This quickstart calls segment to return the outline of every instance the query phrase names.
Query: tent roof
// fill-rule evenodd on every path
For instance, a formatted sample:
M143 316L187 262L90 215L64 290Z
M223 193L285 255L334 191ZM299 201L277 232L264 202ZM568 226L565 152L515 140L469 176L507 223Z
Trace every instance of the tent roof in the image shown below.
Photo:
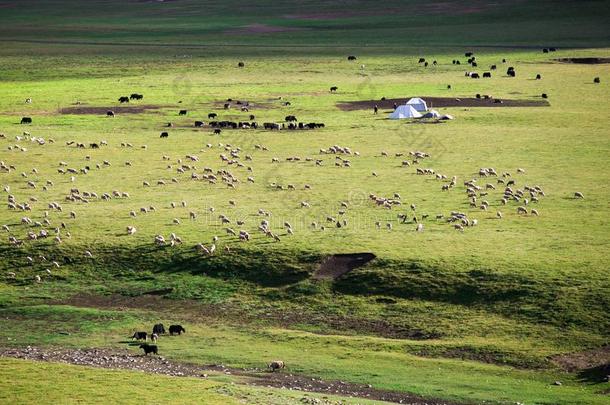
M426 104L426 103L423 99L416 97L414 98L410 98L412 99L408 100L406 104L408 105L419 104Z
M395 111L394 112L390 114L389 118L392 119L416 118L420 118L421 114L410 105L402 105L398 107L397 107Z

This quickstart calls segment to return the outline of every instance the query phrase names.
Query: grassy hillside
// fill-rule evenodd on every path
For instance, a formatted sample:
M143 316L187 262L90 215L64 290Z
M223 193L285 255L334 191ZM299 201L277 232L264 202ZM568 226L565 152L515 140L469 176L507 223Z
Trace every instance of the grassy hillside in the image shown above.
M257 367L274 357L288 360L292 372L453 400L540 403L603 403L605 386L600 379L610 327L607 264L610 172L607 168L608 64L571 64L557 61L571 56L609 58L605 2L441 2L398 2L389 11L368 2L239 5L229 2L161 2L41 2L1 2L0 92L0 160L11 169L0 171L3 198L30 204L31 210L0 208L0 224L9 227L0 241L0 326L4 332L3 346L123 347L124 337L159 320L188 324L185 340L161 340L163 353L173 360ZM388 110L371 113L379 100L412 96L460 99L465 105L432 107L457 119L434 125L387 120ZM194 120L206 121L209 112L231 121L283 122L286 115L296 115L301 122L324 122L325 128L305 131L225 130L216 136L210 127L194 128ZM312 276L328 254L372 252L375 260L336 279L319 280ZM501 203L504 187L513 179L515 189L538 186L545 192L527 205L527 216L516 211L525 201ZM499 99L539 102L546 93L548 105L471 107L466 100L478 93ZM559 363L556 355L593 350L576 370ZM446 220L454 210L479 222L459 232ZM396 192L402 204L389 209L376 205L368 195L392 198ZM155 246L153 237L175 233L183 242L175 246ZM499 66L490 79L465 78L464 70L487 71L491 64ZM85 202L65 200L73 188L99 195ZM482 187L471 207L464 182L473 179ZM339 105L367 99L371 108L346 110ZM479 177L479 170L486 166L511 177ZM252 240L242 243L225 228L248 231ZM351 148L351 155L319 152L334 145ZM141 92L145 99L120 105L117 98ZM463 52L474 49L479 68L467 66ZM279 242L256 230L264 219ZM197 243L217 247L212 256L194 250ZM49 230L50 238L27 240L27 233ZM237 179L230 188L221 178L223 169ZM429 168L446 178L417 174L417 168ZM431 155L414 163L411 151L422 151ZM24 363L10 363L10 374L18 374ZM250 101L249 112L240 111L237 100ZM558 52L541 53L541 46L558 46ZM508 65L516 67L516 78L505 76ZM211 172L218 177L214 184L201 179ZM9 235L23 241L17 248L8 242ZM219 158L237 152L231 165ZM116 191L129 196L99 199ZM441 191L455 175L456 187ZM32 125L20 125L23 116L32 117ZM136 226L137 233L127 236L126 226ZM62 212L48 207L51 202L60 203ZM564 382L562 387L548 387L555 379ZM335 165L348 158L351 168ZM58 227L61 243L52 240ZM430 67L416 62L425 56ZM95 150L88 144L107 142ZM30 139L44 137L44 146ZM58 173L72 167L77 173ZM232 109L222 108L232 98Z

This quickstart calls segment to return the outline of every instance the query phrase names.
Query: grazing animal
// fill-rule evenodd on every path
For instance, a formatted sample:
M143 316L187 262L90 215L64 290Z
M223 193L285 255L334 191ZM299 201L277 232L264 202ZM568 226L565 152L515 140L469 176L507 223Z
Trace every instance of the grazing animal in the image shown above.
M158 323L160 324L155 324L153 327L152 333L158 335L167 333L166 332L164 326L162 323Z
M180 116L185 115L187 115L187 110L180 110L179 113Z
M215 113L209 113L208 115L208 119L213 119L217 117L217 114Z
M156 343L158 339L158 335L156 333L152 333L151 336L151 341L155 343Z
M492 76L491 77L491 72L484 72L483 74L483 78L491 78Z
M161 132L160 137L161 138L168 138L169 135L168 132Z
M600 79L599 77L595 77L593 81L595 84L599 84L600 83Z
M22 117L22 120L21 118L20 124L31 124L32 122L32 118L30 117Z
M121 103L128 103L129 101L129 97L125 96L123 96L118 99L118 101Z
M181 333L185 333L187 331L180 325L170 325L169 330L170 335L174 336L172 335L176 334L181 335Z
M541 80L541 75L539 74L536 75L536 80Z
M110 111L107 111L106 115L109 117L113 117L115 116L114 112L109 110Z
M138 347L144 350L145 355L147 355L150 353L157 354L158 356L158 346L156 345L152 345L146 343L142 344Z
M351 55L347 57L348 62L349 61L352 61L357 60L357 57L355 56Z
M216 135L220 135L222 131L221 129L217 128L215 129L214 130L214 134Z
M132 339L141 340L147 340L147 332L135 332L132 337Z
M238 67L240 67L240 68L245 66L244 62L238 62Z
M330 88L330 92L335 92L339 89L338 88L337 86L333 86L331 87Z
M195 127L202 127L204 125L203 121L195 121L194 124Z
M275 372L276 370L285 368L285 364L284 361L278 360L276 360L271 362L268 364L268 368L272 371L270 372Z
M584 199L584 196L582 192L575 192L574 194L574 198L577 199Z

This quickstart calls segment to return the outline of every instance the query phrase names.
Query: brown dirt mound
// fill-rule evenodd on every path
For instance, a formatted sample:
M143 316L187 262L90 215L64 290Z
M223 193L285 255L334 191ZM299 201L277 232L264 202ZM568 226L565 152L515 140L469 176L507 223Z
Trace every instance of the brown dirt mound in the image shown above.
M456 107L543 107L551 105L545 100L519 100L501 99L502 103L496 103L494 98L485 99L471 98L427 97L421 97L427 104L429 108ZM401 105L406 103L411 97L401 98L381 100L372 100L341 102L337 103L337 107L344 111L365 110L372 110L375 104L381 109L392 109L394 104Z
M121 369L134 370L177 377L207 377L206 372L222 373L242 377L247 384L260 386L355 397L399 403L406 403L416 405L449 405L457 403L440 400L427 399L406 393L376 389L368 385L356 384L338 381L329 381L303 375L295 375L285 371L272 373L258 368L248 369L226 367L222 365L214 365L202 366L168 360L160 356L152 356L136 355L126 350L119 350L95 348L89 349L66 349L38 348L29 346L25 348L0 348L0 356L38 361L56 362L109 369Z
M354 269L365 265L376 257L373 253L356 253L352 254L337 254L327 257L320 265L317 271L314 273L313 278L320 279L325 279L330 278L335 279L348 272Z
M565 371L572 372L589 369L610 364L610 345L605 345L600 348L584 351L572 353L557 355L550 357L551 362L557 365Z
M592 57L585 57L581 58L560 58L555 60L557 61L565 63L586 64L606 64L610 63L610 58Z
M138 106L124 106L102 107L79 106L63 108L59 110L59 114L90 115L105 115L108 111L112 111L116 114L138 114L146 112L149 110L157 110L164 107L163 106L153 105L140 105Z

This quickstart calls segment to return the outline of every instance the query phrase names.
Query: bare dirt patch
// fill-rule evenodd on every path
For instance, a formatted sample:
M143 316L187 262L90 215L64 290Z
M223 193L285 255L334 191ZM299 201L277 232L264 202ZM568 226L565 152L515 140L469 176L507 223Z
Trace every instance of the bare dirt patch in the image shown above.
M572 372L594 368L605 365L610 365L610 345L605 345L600 348L584 351L558 355L550 357L550 361L566 371ZM610 366L609 368L609 374L610 372Z
M545 100L526 100L500 99L501 103L492 98L468 98L460 97L456 98L444 97L425 97L420 97L427 103L428 108L459 107L543 107L550 106L549 102ZM406 103L411 97L401 98L379 100L367 100L359 101L339 102L336 104L338 108L344 111L365 110L372 110L376 104L380 109L393 109L393 104L401 105Z
M255 23L256 24L251 24L237 28L226 30L225 29L224 34L233 35L256 34L271 34L288 32L301 31L305 30L305 28L287 27L277 26L273 26L265 24L261 24Z
M313 278L318 279L336 279L342 275L345 274L354 269L365 265L376 257L373 253L354 253L352 254L337 254L327 257L320 265L317 271L314 273Z
M368 385L348 383L340 381L324 380L308 376L291 374L287 371L271 373L259 368L232 368L221 365L210 365L202 366L168 360L161 356L152 356L136 355L126 350L95 348L78 349L38 348L29 346L25 348L0 348L0 356L38 361L42 361L111 369L133 370L176 377L198 377L207 378L209 372L238 376L245 384L260 386L355 397L399 403L418 405L450 405L458 403L424 398L406 393L376 389Z
M137 106L121 106L103 107L81 106L69 107L63 108L58 111L61 114L86 115L105 115L108 111L112 111L116 114L138 114L153 110L157 110L162 108L165 106L153 105L139 105Z
M555 60L563 63L586 64L606 64L610 63L610 58L596 57L585 57L581 58L563 58L555 59Z

